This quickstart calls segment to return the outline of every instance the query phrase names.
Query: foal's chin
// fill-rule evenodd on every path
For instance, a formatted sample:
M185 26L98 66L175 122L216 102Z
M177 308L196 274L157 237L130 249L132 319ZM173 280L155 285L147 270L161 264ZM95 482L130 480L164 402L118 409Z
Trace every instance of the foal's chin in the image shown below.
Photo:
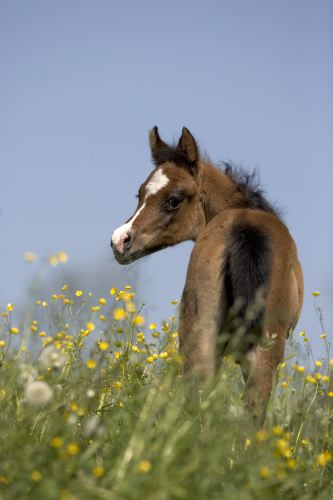
M127 265L132 263L144 257L163 249L167 247L167 245L162 245L157 247L149 249L145 249L137 250L136 251L131 253L121 254L118 252L113 248L113 252L116 259L119 264L123 265Z

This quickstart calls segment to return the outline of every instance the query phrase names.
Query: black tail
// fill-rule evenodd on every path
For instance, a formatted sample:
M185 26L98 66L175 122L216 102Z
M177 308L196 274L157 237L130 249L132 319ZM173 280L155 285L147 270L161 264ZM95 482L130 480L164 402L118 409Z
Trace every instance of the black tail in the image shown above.
M247 340L244 345L244 336L240 341L243 347L247 350L255 341L262 322L265 310L265 303L271 266L271 243L266 233L259 227L245 223L239 223L231 228L227 248L227 252L224 271L226 292L228 296L229 307L228 330L232 333L240 329L242 334L247 333L254 335L247 335Z

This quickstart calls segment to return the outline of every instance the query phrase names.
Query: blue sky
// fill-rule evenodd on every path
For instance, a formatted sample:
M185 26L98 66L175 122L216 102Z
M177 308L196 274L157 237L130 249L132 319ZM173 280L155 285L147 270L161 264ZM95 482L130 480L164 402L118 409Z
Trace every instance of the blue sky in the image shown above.
M328 330L332 336L333 267L332 262L333 96L333 5L331 1L284 0L182 1L100 1L0 0L0 174L0 226L2 241L0 252L0 303L23 301L32 272L22 258L24 251L32 250L42 257L64 248L70 254L69 271L78 272L82 288L95 281L102 286L125 283L135 274L140 276L140 298L146 302L150 318L156 320L171 313L170 300L180 297L192 244L186 243L152 256L127 268L120 268L111 255L109 244L112 231L127 219L135 209L137 188L151 170L147 136L150 128L157 124L163 138L170 141L178 139L182 126L186 125L213 160L232 159L250 169L258 165L263 184L270 198L284 208L286 221L296 241L305 276L305 303L298 330L305 328L313 339L318 339L319 326L314 313L311 291L319 288ZM44 279L53 281L53 269Z

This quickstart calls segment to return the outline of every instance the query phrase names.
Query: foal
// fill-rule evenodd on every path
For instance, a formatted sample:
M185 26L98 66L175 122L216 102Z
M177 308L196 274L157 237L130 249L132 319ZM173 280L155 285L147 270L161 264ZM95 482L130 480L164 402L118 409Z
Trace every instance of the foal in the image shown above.
M195 241L188 268L186 282L181 300L179 334L181 352L184 357L184 370L196 373L203 381L212 375L222 354L231 353L240 364L246 381L244 402L261 424L264 420L275 370L283 358L286 338L298 321L303 299L303 278L295 244L288 230L274 209L264 198L261 191L253 185L253 177L226 164L223 171L200 158L197 145L189 130L184 127L177 147L162 142L156 126L150 133L150 145L155 168L139 189L137 210L126 223L113 232L111 244L117 261L121 264L128 264L146 255L186 240Z

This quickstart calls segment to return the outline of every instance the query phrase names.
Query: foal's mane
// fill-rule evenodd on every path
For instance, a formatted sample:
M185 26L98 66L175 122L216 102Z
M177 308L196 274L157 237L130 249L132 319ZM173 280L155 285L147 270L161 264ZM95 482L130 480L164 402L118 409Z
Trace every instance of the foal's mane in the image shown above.
M223 162L217 166L225 174L234 181L239 191L240 191L245 195L251 209L257 209L272 213L281 219L282 217L281 209L274 203L269 202L266 198L264 189L261 186L257 168L254 168L252 172L247 172L244 168L229 161L228 162Z

